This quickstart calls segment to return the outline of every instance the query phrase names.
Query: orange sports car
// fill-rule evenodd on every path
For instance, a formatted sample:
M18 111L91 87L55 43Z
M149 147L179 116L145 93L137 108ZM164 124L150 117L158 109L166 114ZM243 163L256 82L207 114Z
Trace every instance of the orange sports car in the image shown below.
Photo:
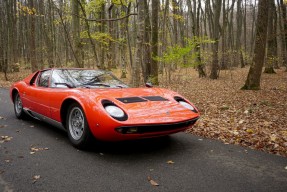
M100 140L111 141L129 140L162 136L183 131L192 126L199 119L199 113L195 106L182 96L175 92L166 89L153 87L149 84L142 88L131 88L118 79L110 72L101 70L85 69L75 69L56 68L52 69L47 69L35 72L21 81L15 83L11 86L10 93L11 98L14 104L14 109L16 117L22 119L29 116L39 120L45 121L55 126L66 129L72 145L78 148L84 148L95 138Z

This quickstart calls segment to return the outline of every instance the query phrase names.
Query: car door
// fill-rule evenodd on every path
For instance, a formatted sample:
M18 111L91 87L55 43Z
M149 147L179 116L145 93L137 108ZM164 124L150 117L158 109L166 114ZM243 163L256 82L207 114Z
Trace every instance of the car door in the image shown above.
M50 110L50 90L51 88L49 87L50 79L51 74L52 70L47 70L40 72L40 73L36 81L35 85L29 87L29 89L26 94L27 99L29 99L30 103L30 110L39 114L50 118L51 115Z

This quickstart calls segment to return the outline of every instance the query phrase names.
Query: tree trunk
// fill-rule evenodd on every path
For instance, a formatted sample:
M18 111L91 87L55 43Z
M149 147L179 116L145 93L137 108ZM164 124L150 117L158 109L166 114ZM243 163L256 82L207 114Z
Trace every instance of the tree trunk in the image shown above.
M192 7L191 0L188 0L187 3L189 11L190 20L192 21L192 35L198 38L199 38L200 34L199 35L199 30L200 24L199 26L200 15L201 3L202 2L198 1L198 5L196 7L196 0L193 0L193 4L194 8L193 10ZM199 78L206 77L206 74L204 70L204 66L201 59L201 48L199 44L198 43L195 47L196 59L196 61L195 61L198 72Z
M72 26L73 42L73 46L75 54L74 55L76 62L76 67L83 68L84 66L83 60L83 56L82 45L80 37L80 26L79 9L79 5L78 0L73 0L71 1L72 11Z
M159 83L158 78L158 63L156 59L154 58L158 56L158 17L160 5L160 2L157 0L153 0L152 3L152 34L151 32L152 39L151 43L152 47L152 55L151 64L150 73L149 77L151 82L156 85L160 84Z
M222 0L215 0L214 4L213 5L214 15L213 20L213 24L212 37L215 41L212 48L212 60L210 78L213 79L217 79L219 75L219 71L218 56L219 38L219 32L220 22L219 24L221 10L221 6Z
M269 6L268 29L268 36L267 45L268 43L267 56L266 63L264 73L271 73L269 74L275 73L274 66L277 61L277 26L276 17L277 19L276 9L274 1L269 1Z
M259 90L260 88L260 83L263 65L264 64L265 52L267 35L268 19L268 14L269 0L260 0L259 2L258 9L258 13L256 29L255 47L254 54L254 58L252 63L250 67L246 82L242 89L253 90Z
M32 72L34 72L38 70L37 62L36 57L36 50L35 33L35 16L36 15L32 14L30 16L30 54L31 68ZM34 5L33 0L29 0L29 8L32 9L34 8Z
M145 21L144 26L145 24L144 30L143 49L143 58L142 67L144 82L150 81L150 77L152 72L152 68L151 45L151 40L152 30L149 13L149 6L147 0L143 0L145 5Z
M132 84L136 87L138 87L140 84L140 66L142 66L143 56L143 47L144 33L145 27L144 29L145 17L145 6L144 1L139 1L138 4L138 12L137 27L136 50L136 61L134 67L133 65L132 74Z

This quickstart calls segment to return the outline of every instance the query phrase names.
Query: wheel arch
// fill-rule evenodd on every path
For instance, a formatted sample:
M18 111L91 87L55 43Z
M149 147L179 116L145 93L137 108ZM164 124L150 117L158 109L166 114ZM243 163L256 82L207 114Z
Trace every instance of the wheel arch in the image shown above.
M85 107L82 102L74 98L66 98L63 102L61 106L60 111L61 122L64 128L67 129L66 126L67 112L68 114L69 107L71 104L76 103L80 105L84 111L85 114Z
M61 106L60 111L61 122L64 128L67 129L66 126L66 120L69 107L71 104L75 103L79 104L83 109L83 105L80 102L73 98L68 98L64 100Z
M19 94L19 91L15 88L14 87L11 93L11 98L13 103L14 103L14 99L17 93Z

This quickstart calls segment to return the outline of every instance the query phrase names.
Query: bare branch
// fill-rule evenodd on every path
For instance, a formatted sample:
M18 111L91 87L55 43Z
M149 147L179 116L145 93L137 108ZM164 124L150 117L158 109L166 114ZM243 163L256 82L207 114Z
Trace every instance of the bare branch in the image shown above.
M137 13L131 13L127 15L119 18L105 19L88 19L84 17L82 17L78 15L75 15L78 17L87 21L100 22L112 22L124 19L130 17L128 16L137 15Z

